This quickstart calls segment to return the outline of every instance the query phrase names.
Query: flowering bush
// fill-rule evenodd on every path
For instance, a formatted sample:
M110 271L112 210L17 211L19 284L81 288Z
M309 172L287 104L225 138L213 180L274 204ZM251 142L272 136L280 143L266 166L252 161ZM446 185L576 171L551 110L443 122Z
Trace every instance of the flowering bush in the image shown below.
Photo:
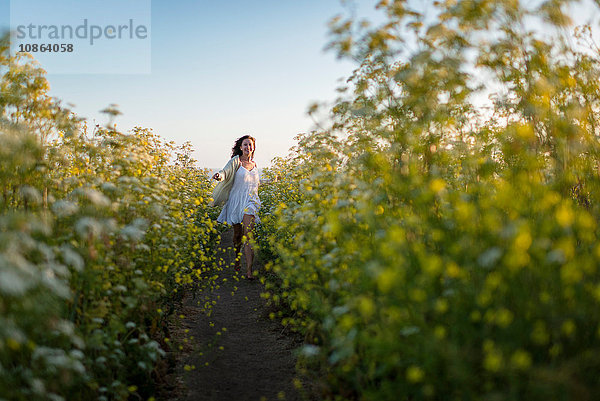
M163 355L168 333L166 323L187 284L210 285L215 276L205 273L213 267L216 232L209 216L209 182L207 173L194 168L188 144L177 148L146 129L136 128L129 136L97 126L91 133L67 110L46 95L48 87L42 70L29 60L9 57L7 43L3 42L0 65L3 69L0 105L0 398L14 400L51 400L128 399L132 394L146 398L152 395L153 370Z
M376 27L341 17L332 20L333 48L361 62L332 111L334 122L330 129L302 136L294 153L274 167L273 175L294 166L280 186L296 188L293 196L277 191L270 194L263 245L277 257L271 268L277 275L266 294L292 310L282 321L302 331L310 343L302 352L306 372L317 367L327 399L415 400L434 399L544 400L592 399L600 390L600 290L598 138L598 51L592 47L574 49L560 34L569 23L561 1L545 2L532 10L510 1L460 1L438 2L433 17L411 9L405 1L380 1L378 6L386 15L386 23ZM476 100L489 93L493 102L487 110L479 107ZM523 28L538 17L543 34ZM579 38L586 39L586 28L579 30Z

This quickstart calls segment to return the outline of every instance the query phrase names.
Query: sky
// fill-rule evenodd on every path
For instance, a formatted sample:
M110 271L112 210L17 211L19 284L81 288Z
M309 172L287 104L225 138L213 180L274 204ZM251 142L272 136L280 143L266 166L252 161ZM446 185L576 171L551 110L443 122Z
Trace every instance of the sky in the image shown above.
M184 0L173 1L143 0L150 8L150 56L141 73L90 73L101 64L105 71L129 71L127 62L147 55L142 51L134 56L116 56L114 51L95 50L98 55L108 53L109 57L96 57L78 70L83 73L54 73L52 68L47 69L51 95L73 105L73 112L93 123L107 124L108 118L98 112L114 102L123 114L116 118L117 129L124 132L135 126L150 128L167 141L192 142L199 167L221 167L229 159L234 140L245 133L257 139L255 159L259 167L267 167L273 157L287 155L296 135L314 128L314 123L305 113L313 101L330 101L334 99L338 80L349 75L354 67L350 62L337 60L334 53L323 51L328 40L327 20L344 10L339 0L280 0L230 1ZM50 2L37 0L0 0L0 26L9 26L11 10L14 16L36 9L40 15L63 12L60 23L79 21L94 14L85 1L57 0ZM116 6L108 15L141 15ZM63 11L56 8L58 3L68 6ZM54 4L54 8L43 10L44 4Z
M93 124L106 124L108 120L101 110L114 103L123 114L116 118L117 129L125 133L135 126L151 129L167 141L192 142L199 167L220 168L228 161L234 140L245 133L257 139L255 159L259 167L267 167L273 157L286 155L297 134L314 129L314 121L305 113L311 103L332 101L341 79L349 76L355 66L350 62L337 60L334 53L323 51L328 41L327 24L331 17L344 11L341 0L222 0L180 0L168 2L159 0L0 0L0 27L7 27L21 16L39 24L51 20L77 25L85 18L104 24L116 23L133 18L136 22L148 25L149 37L139 46L130 47L131 41L97 41L89 55L78 45L77 52L60 54L61 65L42 64L49 71L50 94L73 106L73 111ZM375 0L354 0L358 15L373 18ZM575 8L575 24L584 23L588 15L586 8ZM94 9L93 4L101 4L103 9Z

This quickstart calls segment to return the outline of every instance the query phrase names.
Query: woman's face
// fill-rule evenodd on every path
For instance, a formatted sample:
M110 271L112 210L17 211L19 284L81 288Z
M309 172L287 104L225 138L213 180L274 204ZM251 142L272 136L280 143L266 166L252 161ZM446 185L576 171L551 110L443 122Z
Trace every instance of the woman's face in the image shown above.
M254 149L254 144L252 140L247 138L248 139L244 139L241 145L241 149L244 156L248 156L253 153Z

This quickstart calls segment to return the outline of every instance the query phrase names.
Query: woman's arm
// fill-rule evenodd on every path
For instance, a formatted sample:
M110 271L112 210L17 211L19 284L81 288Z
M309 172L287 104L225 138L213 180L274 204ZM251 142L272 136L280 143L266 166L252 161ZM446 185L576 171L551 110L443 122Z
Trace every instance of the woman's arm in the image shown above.
M214 179L218 181L222 181L226 179L229 171L233 169L231 167L234 162L234 157L227 162L227 163L223 169L213 175L212 179Z

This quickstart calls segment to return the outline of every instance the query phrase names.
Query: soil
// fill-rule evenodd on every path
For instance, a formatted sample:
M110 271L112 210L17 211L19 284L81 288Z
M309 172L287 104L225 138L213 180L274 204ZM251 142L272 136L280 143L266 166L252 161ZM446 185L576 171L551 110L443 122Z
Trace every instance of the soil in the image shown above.
M228 230L222 235L221 248L225 265L219 275L219 286L211 291L197 292L186 296L182 312L184 316L178 329L184 352L179 354L176 370L177 382L168 398L181 401L230 400L302 400L302 389L298 390L294 384L300 382L296 377L294 351L302 345L301 339L282 326L277 319L271 320L268 315L274 311L260 296L264 289L259 279L249 280L244 278L245 262L240 272L235 272L232 266L234 254L232 248L232 230ZM254 268L259 277L265 272L260 260L255 260ZM217 302L208 310L203 307L213 301Z

